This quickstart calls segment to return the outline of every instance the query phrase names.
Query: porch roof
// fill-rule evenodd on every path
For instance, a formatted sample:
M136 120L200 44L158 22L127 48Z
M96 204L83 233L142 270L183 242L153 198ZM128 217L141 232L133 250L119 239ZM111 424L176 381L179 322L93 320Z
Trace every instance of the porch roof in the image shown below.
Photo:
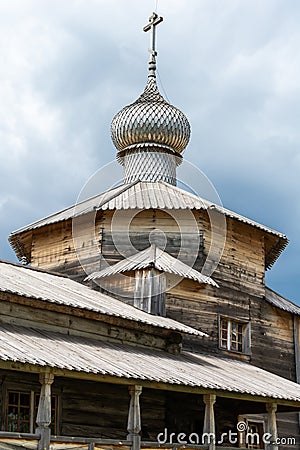
M23 370L22 364L29 364L32 371L38 372L44 367L52 368L55 373L72 376L73 372L79 373L79 377L86 378L88 373L90 377L97 375L110 377L110 381L118 383L122 382L152 385L157 388L158 383L169 389L181 390L177 387L186 387L217 391L221 394L225 391L234 397L239 396L261 397L267 399L276 399L277 403L287 401L295 406L300 406L300 385L244 362L226 357L204 354L195 354L184 352L178 356L162 351L111 343L49 331L19 327L7 324L0 324L0 366L4 367L8 362L13 363L10 367L15 368L20 364L19 370Z
M0 292L8 293L53 304L89 311L105 316L111 316L129 321L163 329L174 331L181 333L202 336L206 336L206 334L200 331L169 318L152 315L105 294L101 293L59 274L55 274L29 267L3 261L0 261Z

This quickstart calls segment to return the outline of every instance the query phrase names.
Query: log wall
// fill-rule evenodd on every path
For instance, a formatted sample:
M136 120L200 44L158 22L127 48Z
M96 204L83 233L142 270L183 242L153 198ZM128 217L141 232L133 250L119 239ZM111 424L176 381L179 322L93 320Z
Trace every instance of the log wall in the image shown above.
M265 238L263 231L229 218L227 224L225 247L217 268L212 276L219 285L219 289L201 286L194 282L185 280L170 289L167 295L167 315L177 320L209 333L210 340L185 339L185 346L194 351L202 350L218 352L247 360L251 363L289 379L296 380L294 342L292 316L273 307L264 301L265 289L265 252L269 250L272 237ZM160 228L165 234L166 251L176 258L182 249L180 258L188 263L190 255L197 251L194 267L198 270L202 268L212 242L211 224L205 212L193 212L193 219L187 214L182 214L177 217L172 216L173 212L146 210L141 212L123 212L114 217L114 212L108 211L102 212L93 218L96 227L91 231L89 218L84 219L77 229L78 240L76 245L80 250L80 263L74 248L71 222L53 225L33 232L32 241L32 265L65 273L81 282L87 273L104 267L105 261L112 265L121 259L149 246L149 234ZM251 322L251 355L247 356L229 353L219 350L218 335L218 321L220 316L226 316L239 320ZM111 280L118 290L112 294L121 297L125 297L125 301L131 302L129 294L132 290L132 278ZM284 422L284 430L289 422L292 431L299 424L293 415ZM214 243L222 243L222 228L215 228ZM159 236L160 242L164 243L163 236ZM183 235L185 246L181 248ZM99 290L103 287L93 286Z
M139 327L139 330L135 329L130 329L120 326L118 322L114 323L114 319L110 317L111 323L107 323L100 318L96 313L84 311L78 311L77 317L72 308L52 305L48 305L43 302L39 303L34 301L25 300L26 304L21 304L20 297L10 294L5 294L0 292L0 301L1 305L0 314L0 322L23 327L30 327L34 329L50 331L69 335L85 337L91 339L114 343L125 343L135 346L153 348L166 350L172 341L171 332L164 335L159 331L160 335L158 336L146 331Z

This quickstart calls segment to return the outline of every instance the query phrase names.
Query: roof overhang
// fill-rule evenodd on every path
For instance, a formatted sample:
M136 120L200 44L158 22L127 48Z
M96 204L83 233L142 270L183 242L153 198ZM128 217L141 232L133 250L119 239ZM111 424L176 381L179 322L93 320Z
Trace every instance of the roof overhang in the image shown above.
M33 231L42 227L72 220L77 217L103 210L112 210L110 211L131 209L136 210L152 209L177 210L212 210L229 218L253 227L263 232L267 238L266 243L266 248L265 265L266 269L270 269L289 242L285 235L268 227L229 210L221 206L199 197L178 187L170 185L164 182L143 182L138 180L131 183L121 185L65 209L24 227L11 233L9 237L9 241L17 256L21 260L23 256L27 257L30 252L26 243L30 242L30 236Z
M270 401L283 405L288 405L300 409L300 386L295 383L278 376L247 363L215 355L184 353L175 355L166 352L98 341L77 336L71 336L53 332L30 329L3 324L0 328L0 367L12 370L27 371L38 373L42 371L49 370L58 376L62 376L121 384L141 384L142 386L173 391L200 393L214 393L220 397L235 398L266 403Z

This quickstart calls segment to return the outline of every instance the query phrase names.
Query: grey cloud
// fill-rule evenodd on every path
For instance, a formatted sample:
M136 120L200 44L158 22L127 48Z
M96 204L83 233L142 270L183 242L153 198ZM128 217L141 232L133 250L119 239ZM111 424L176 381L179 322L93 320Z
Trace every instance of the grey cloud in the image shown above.
M186 113L192 123L192 140L184 156L208 175L216 187L225 206L288 234L291 243L267 277L270 286L300 303L299 261L300 241L299 235L300 153L299 116L300 94L299 29L300 3L296 1L226 0L160 0L159 11L165 18L158 35L158 67L160 76L170 101ZM0 73L0 169L1 257L13 259L6 240L10 231L73 203L84 184L97 169L115 158L115 153L109 134L110 121L118 109L136 99L143 89L147 77L148 37L142 30L155 3L136 0L99 0L68 2L53 0L11 0L8 5L0 4L0 57L3 62Z

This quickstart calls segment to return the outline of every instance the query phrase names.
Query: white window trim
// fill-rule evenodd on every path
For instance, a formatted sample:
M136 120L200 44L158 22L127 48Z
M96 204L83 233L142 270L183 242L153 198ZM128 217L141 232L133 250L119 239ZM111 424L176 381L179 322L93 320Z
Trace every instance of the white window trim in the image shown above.
M219 349L233 353L250 356L251 352L251 322L249 321L241 320L234 317L230 317L225 315L219 314L218 317L218 343ZM243 325L244 329L243 334L243 346L242 351L235 350L231 349L231 326L227 326L227 348L223 347L221 342L222 340L222 333L221 324L222 320L226 320L230 324L233 322Z

